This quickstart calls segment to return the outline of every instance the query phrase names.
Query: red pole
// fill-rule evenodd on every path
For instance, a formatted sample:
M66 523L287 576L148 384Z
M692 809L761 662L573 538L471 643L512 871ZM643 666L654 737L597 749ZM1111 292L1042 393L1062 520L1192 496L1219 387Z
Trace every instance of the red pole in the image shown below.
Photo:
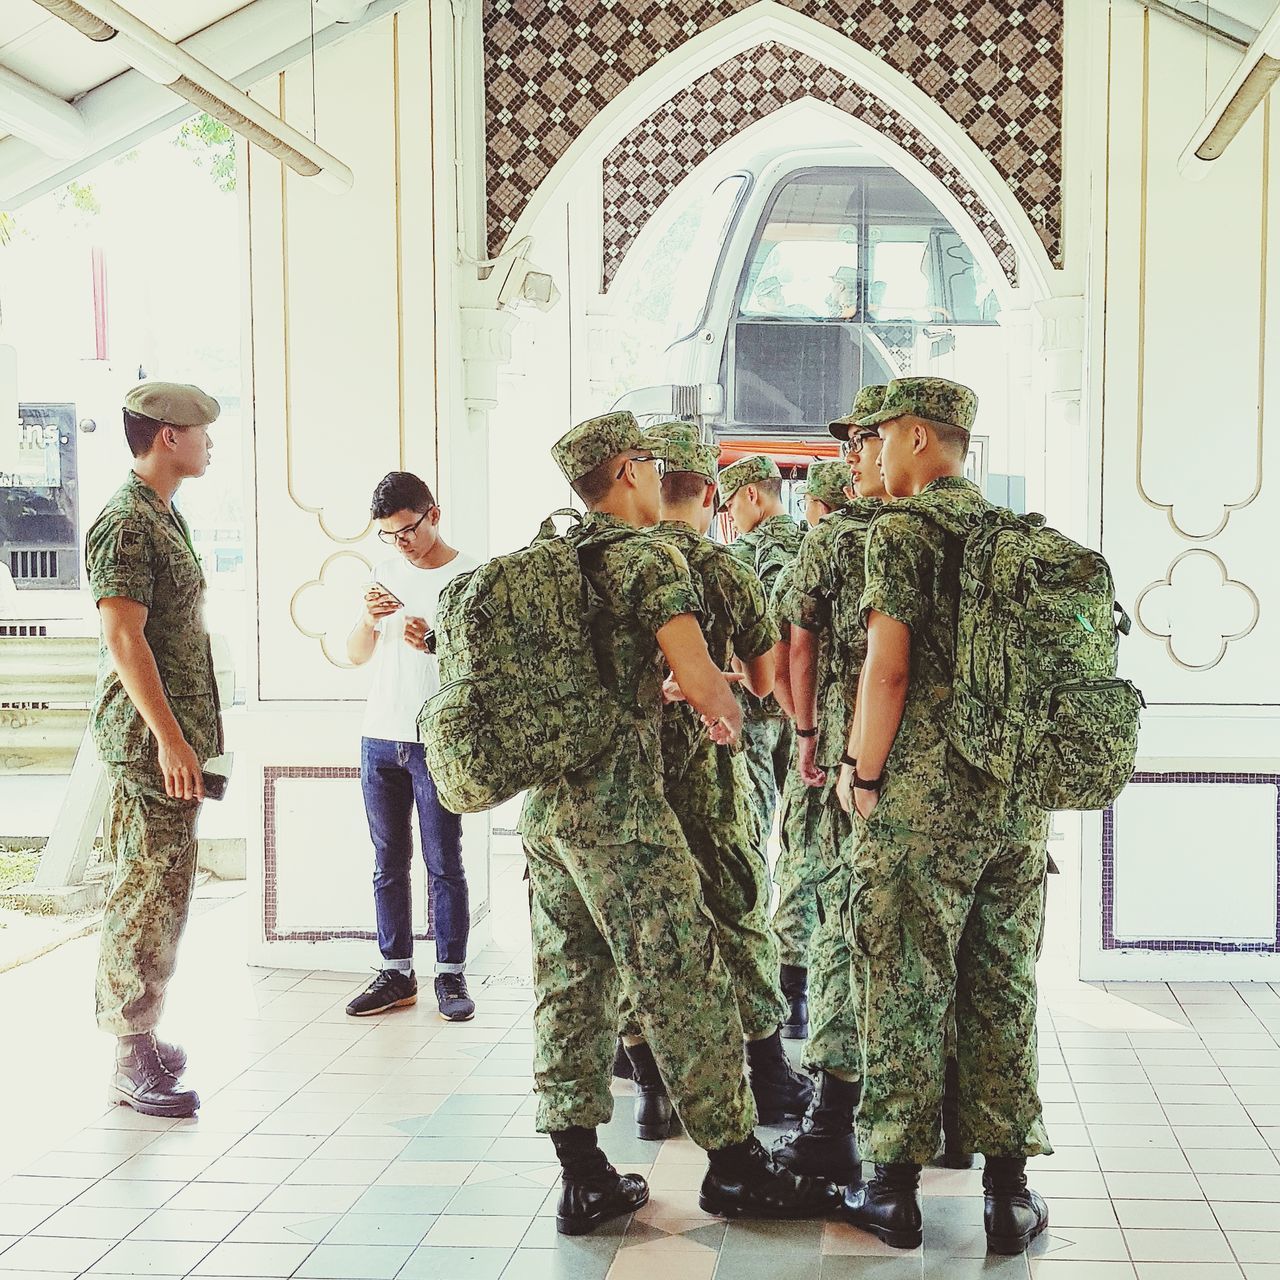
M95 360L106 361L108 356L107 281L104 255L101 246L94 246L91 251L94 322Z

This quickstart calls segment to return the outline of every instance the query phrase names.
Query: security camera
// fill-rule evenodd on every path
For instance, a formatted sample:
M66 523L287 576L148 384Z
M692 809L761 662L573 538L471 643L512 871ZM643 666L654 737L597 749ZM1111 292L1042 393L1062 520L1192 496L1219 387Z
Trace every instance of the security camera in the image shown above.
M516 304L528 304L544 312L552 309L559 300L560 294L551 275L537 269L526 259L522 250L511 262L498 292L498 305L503 308Z

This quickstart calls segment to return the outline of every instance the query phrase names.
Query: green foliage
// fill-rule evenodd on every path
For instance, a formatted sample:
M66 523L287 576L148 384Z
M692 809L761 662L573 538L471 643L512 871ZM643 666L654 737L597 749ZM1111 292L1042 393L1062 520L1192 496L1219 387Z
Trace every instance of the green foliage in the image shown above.
M229 193L236 189L235 133L226 125L205 113L201 113L182 124L174 140L175 144L191 153L196 164L208 168L214 184L220 192Z
M72 180L56 194L59 209L71 209L77 212L92 215L101 213L101 205L92 183L82 183Z
M8 244L11 239L15 229L15 222L12 215L4 212L0 212L0 246Z

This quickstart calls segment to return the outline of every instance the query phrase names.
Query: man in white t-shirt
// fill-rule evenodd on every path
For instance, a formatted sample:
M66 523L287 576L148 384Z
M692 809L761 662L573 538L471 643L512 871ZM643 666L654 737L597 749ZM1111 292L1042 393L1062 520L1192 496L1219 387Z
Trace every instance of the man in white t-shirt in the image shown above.
M375 856L374 890L381 969L368 988L346 1006L349 1016L366 1016L417 1003L417 983L414 971L411 884L413 810L417 810L436 946L435 992L442 1016L453 1021L468 1021L476 1012L464 978L469 922L468 890L461 854L461 818L442 807L418 738L417 719L421 706L439 688L433 626L440 594L451 579L478 566L479 562L449 546L439 534L440 511L428 486L411 472L390 472L375 488L370 511L383 542L395 546L400 555L375 566L374 581L366 590L361 616L347 640L348 658L357 665L373 662L373 677L362 730L361 783Z

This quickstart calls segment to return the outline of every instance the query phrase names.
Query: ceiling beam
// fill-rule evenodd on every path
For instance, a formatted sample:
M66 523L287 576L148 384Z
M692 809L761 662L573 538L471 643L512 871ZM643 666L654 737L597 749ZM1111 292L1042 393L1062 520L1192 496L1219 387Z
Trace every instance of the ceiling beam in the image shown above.
M1167 17L1179 23L1239 50L1248 48L1251 38L1240 33L1247 29L1243 23L1236 22L1219 13L1219 18L1232 23L1232 29L1217 25L1193 11L1184 10L1165 0L1135 0L1144 8ZM1206 7L1200 6L1203 14ZM1213 14L1218 11L1209 9Z
M83 155L89 145L88 131L84 118L76 107L5 67L0 66L0 127L12 135L23 139L50 157L69 159Z

